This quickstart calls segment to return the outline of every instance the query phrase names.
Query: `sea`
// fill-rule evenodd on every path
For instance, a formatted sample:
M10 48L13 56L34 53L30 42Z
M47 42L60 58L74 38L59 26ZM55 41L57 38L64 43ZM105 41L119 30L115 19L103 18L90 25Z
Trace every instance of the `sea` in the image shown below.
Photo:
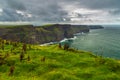
M96 55L99 55L105 57L117 59L120 59L120 25L103 25L104 29L91 29L89 33L80 33L75 35L76 38L75 38L71 44L71 47L79 50L83 50L87 51L92 52Z

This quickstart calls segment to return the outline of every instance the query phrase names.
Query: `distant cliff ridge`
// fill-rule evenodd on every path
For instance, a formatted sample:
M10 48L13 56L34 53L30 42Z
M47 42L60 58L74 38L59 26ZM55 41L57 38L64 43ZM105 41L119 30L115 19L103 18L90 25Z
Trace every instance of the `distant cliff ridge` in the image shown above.
M82 25L77 25L61 24L53 24L51 25L38 26L28 25L24 25L14 26L0 27L0 37L7 40L22 42L27 43L35 44L39 44L51 42L63 40L61 39L65 38L70 38L74 36L73 34L82 32L86 33L89 32L90 29L100 29L104 27L98 25L94 26Z

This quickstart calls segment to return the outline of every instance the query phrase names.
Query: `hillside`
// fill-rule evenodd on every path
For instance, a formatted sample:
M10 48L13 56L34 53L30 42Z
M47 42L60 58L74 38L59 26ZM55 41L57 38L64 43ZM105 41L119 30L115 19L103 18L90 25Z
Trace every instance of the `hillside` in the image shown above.
M14 41L26 43L35 44L39 44L51 42L59 41L65 38L69 38L73 37L73 34L83 32L89 32L90 29L94 27L94 29L100 29L104 27L100 26L96 25L98 26L93 25L95 26L81 25L77 25L61 24L52 24L50 25L37 26L29 25L25 25L9 26L0 26L0 37L3 39Z
M63 47L61 48L58 47L58 45L40 46L36 45L32 45L15 42L8 41L0 39L1 46L0 51L0 80L120 80L120 75L119 77L120 71L120 64L119 62L108 58L104 58L99 56L96 56L89 52L82 51L78 51L73 49L63 50Z

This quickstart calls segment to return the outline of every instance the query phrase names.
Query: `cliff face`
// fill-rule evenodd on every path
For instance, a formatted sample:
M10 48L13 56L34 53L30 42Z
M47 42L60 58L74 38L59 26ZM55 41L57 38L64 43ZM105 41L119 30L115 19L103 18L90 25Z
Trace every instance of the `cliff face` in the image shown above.
M103 27L99 25L88 25L88 28L91 29L102 29Z
M0 37L4 39L9 40L21 42L35 44L39 44L51 42L58 41L62 40L64 38L68 38L73 37L73 34L81 32L89 32L89 28L90 29L88 26L84 25L67 25L63 24L63 25L58 24L54 24L54 25L41 26L37 26L35 27L31 25L18 26L12 27L4 27L0 28Z
M69 38L74 36L72 35L79 32L89 32L89 30L87 26L86 27L84 26L75 27L71 25L61 25L55 24L57 25L47 26L48 27L43 26L35 28L37 32L36 34L37 38L36 36L37 41L41 42L42 43L48 42L59 41L65 38Z

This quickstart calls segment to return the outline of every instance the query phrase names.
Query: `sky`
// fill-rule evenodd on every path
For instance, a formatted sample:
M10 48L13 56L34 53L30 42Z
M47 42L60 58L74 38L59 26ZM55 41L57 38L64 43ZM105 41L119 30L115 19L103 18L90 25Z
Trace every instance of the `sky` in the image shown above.
M108 24L114 23L119 24L120 22L120 0L0 0L0 22L31 22L48 23L70 23L87 24L91 24L89 23L97 24L101 23Z

